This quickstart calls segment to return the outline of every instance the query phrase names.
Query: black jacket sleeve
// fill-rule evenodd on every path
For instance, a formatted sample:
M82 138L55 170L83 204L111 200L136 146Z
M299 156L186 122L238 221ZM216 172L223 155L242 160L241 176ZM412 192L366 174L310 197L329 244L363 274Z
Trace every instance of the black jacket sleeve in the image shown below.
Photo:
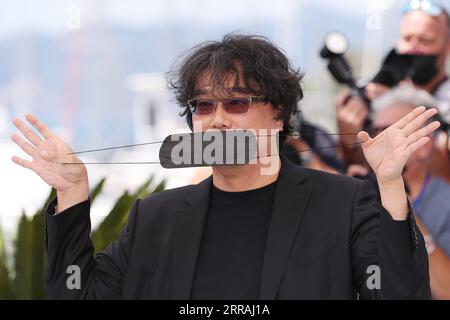
M137 209L139 200L135 202L128 219L128 224L122 229L118 238L104 250L93 256L93 245L90 238L91 227L90 216L90 200L78 204L58 214L54 215L56 203L56 199L47 207L46 218L46 241L47 261L45 278L47 295L51 299L120 299L121 295L122 282L128 263L133 241L133 230L136 223ZM75 279L79 273L80 278L79 287Z
M358 289L359 299L430 299L431 293L429 282L428 263L428 257L423 238L415 222L411 207L406 221L395 221L386 209L382 207L377 198L377 191L368 181L361 183L355 196L353 205L350 246L351 250L354 285Z

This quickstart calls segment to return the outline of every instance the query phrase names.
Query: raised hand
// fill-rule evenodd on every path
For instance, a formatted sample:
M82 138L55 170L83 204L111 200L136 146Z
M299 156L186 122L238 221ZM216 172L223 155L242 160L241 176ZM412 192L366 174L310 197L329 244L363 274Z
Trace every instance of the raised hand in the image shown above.
M12 134L11 138L23 151L31 157L31 161L15 156L12 157L12 161L25 168L32 170L38 175L48 184L57 190L58 194L58 209L61 211L70 206L87 199L89 192L87 171L85 166L74 154L68 154L74 151L68 145L51 131L48 127L32 115L27 115L26 118L30 124L38 130L41 136L36 133L22 121L17 118L13 118L13 123L26 139L16 134Z
M433 116L438 111L435 109L428 110L424 107L418 107L375 137L371 138L367 132L363 131L359 132L357 137L362 144L363 153L368 163L376 174L382 204L395 220L406 220L408 212L408 204L404 183L402 177L402 171L407 161L414 152L429 141L428 135L434 131L439 127L440 123L436 121L424 126L425 122Z
M358 133L358 138L362 145L364 155L367 161L376 175L378 180L382 182L389 182L400 178L404 167L410 156L418 149L429 141L428 135L435 131L441 125L437 120L425 126L425 122L438 112L434 109L426 110L426 107L418 107L375 137L371 138L367 132L363 131Z

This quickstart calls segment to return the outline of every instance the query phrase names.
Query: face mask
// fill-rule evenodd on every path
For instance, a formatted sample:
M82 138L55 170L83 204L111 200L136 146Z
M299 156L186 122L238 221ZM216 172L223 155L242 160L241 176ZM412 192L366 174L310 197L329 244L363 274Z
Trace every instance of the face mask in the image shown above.
M411 72L410 77L415 84L420 85L424 85L431 81L435 77L438 72L437 63L437 55L409 55L405 58L410 59L410 67L411 65L410 72Z
M372 81L378 83L391 87L395 86L401 81L410 78L416 85L424 85L433 79L436 75L438 71L437 62L437 55L425 55L403 54L398 54L395 49L392 49L386 57L380 70Z

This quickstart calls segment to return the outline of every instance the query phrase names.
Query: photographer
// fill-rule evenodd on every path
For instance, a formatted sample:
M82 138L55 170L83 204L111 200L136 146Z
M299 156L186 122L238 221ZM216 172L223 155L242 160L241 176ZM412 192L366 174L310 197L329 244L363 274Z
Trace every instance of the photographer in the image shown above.
M443 119L448 123L450 110L450 82L445 72L445 63L450 50L450 21L448 13L443 7L430 1L412 1L404 7L399 39L397 43L397 55L409 55L408 60L423 56L420 67L416 67L414 79L407 77L401 80L412 84L432 94L437 101L437 106ZM341 92L336 100L337 123L340 133L352 133L357 132L363 128L364 123L369 115L369 109L367 105L361 98L351 95L349 91ZM360 149L352 145L356 138L345 134L341 139L343 157L347 164L358 163L362 164L363 160ZM397 83L390 85L389 81L380 81L380 73L365 88L365 96L371 101L381 96ZM448 163L448 136L443 131L437 139L438 147ZM425 64L431 61L435 64L430 67ZM420 81L415 79L420 77Z
M438 101L438 108L442 115L449 113L450 101L450 82L446 74L445 69L446 60L450 52L450 18L448 12L441 6L431 1L420 1L420 5L413 5L418 1L412 1L405 7L397 46L398 53L403 54L409 54L435 56L436 59L434 72L428 76L428 81L422 84L414 83L417 87L426 91L433 95Z

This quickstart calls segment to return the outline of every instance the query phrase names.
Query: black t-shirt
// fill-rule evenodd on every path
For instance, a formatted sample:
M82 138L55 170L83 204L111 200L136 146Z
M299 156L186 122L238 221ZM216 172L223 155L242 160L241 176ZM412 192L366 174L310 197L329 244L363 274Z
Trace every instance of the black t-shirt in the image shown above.
M276 186L275 182L261 188L240 192L226 192L212 186L210 204L203 232L202 240L192 290L192 299L258 299L260 294L260 286L266 239Z

